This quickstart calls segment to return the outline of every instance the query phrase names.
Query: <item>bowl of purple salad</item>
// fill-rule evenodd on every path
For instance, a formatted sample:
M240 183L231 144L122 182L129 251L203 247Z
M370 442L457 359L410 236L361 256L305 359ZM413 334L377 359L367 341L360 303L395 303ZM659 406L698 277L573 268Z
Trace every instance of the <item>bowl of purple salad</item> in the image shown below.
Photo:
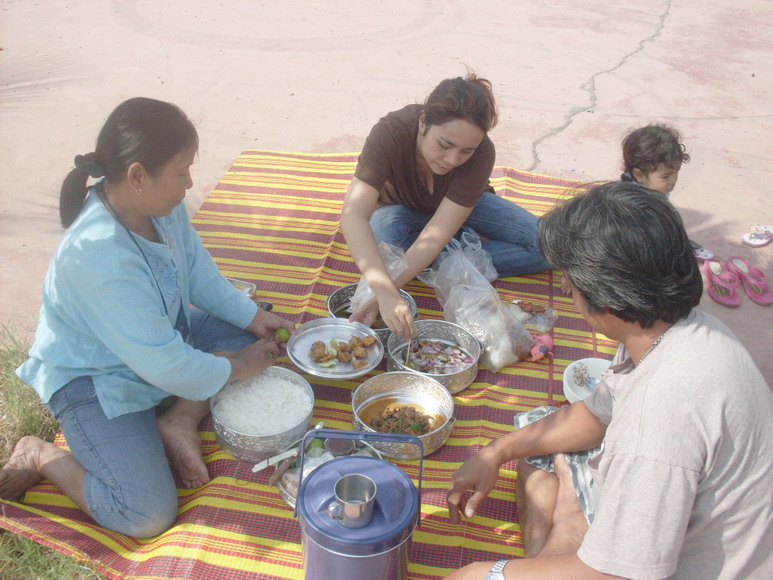
M458 393L474 382L478 371L478 364L481 352L480 344L476 338L461 326L442 320L419 320L415 322L417 334L411 342L393 333L387 341L387 352L388 356L387 367L388 371L410 371L433 378L447 388L451 394Z

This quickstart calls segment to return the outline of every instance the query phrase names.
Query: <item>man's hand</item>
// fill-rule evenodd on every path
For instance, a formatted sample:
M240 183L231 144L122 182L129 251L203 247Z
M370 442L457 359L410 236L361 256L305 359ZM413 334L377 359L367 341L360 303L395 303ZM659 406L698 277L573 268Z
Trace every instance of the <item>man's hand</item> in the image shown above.
M485 447L463 464L454 474L452 478L451 487L447 493L447 501L451 522L457 524L461 521L460 512L468 518L473 518L479 506L494 486L498 477L500 464L499 460L492 447ZM473 491L472 495L468 497L467 491Z

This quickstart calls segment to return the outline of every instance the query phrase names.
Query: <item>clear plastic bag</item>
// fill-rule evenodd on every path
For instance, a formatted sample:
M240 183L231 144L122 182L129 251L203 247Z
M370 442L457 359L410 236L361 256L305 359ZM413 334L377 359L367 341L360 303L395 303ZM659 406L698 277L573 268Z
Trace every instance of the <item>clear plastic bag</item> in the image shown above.
M446 320L460 325L476 337L481 344L482 349L480 365L485 368L496 371L516 363L526 357L534 344L534 338L513 315L501 299L495 288L487 283L487 287L480 285L476 286L458 285L451 290L450 295L443 308Z
M382 241L377 245L380 252L387 271L393 280L408 267L408 263L405 257L405 252L400 248ZM364 276L362 276L351 299L350 306L351 312L354 312L363 304L375 296L375 295L369 284Z
M469 256L472 252L465 253L465 248L458 240L452 239L445 249L435 261L432 267L419 275L419 279L435 289L441 307L445 304L453 288L458 285L481 286L490 286L489 281L470 259ZM490 256L487 255L490 263Z
M488 282L492 282L498 278L498 273L494 266L491 255L482 248L482 243L478 234L473 229L464 226L462 235L460 236L463 253Z
M481 344L482 350L480 365L485 368L497 371L526 357L534 344L534 339L503 302L496 290L470 259L459 241L453 240L430 270L422 275L421 279L435 289L439 301L443 307L445 319L463 327L476 337Z
M558 315L555 310L549 307L539 307L527 301L517 300L513 300L509 307L514 316L523 324L525 328L531 332L541 334L548 333L553 327L558 319Z

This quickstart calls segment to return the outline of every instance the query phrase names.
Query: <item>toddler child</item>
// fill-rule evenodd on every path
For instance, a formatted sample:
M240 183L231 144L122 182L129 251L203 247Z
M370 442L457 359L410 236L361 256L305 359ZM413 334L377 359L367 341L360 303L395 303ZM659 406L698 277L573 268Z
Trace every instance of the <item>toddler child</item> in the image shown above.
M689 162L690 157L681 141L681 135L674 127L660 123L654 123L631 131L622 142L624 171L621 177L622 181L638 183L669 197L677 182L679 172L683 163ZM713 257L713 252L701 247L701 243L690 241L698 259L708 259Z

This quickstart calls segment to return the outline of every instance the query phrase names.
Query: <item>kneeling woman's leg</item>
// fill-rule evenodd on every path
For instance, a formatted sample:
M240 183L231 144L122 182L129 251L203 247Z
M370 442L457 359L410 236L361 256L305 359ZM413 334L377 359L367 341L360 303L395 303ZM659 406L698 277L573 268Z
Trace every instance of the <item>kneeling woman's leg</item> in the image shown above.
M156 423L155 409L126 414L112 419L106 417L98 400L91 377L79 377L55 393L48 405L55 417L59 420L73 455L86 471L83 486L86 506L94 520L103 527L138 538L152 537L170 528L176 518L178 503L177 489L165 453Z
M258 338L250 332L237 327L197 308L192 308L190 312L190 327L193 340L193 346L197 349L209 353L237 352L255 342Z
M482 244L483 249L492 256L493 264L500 277L528 274L547 269L549 266L539 250L537 233L538 217L513 202L491 192L484 192L465 224L487 239Z

